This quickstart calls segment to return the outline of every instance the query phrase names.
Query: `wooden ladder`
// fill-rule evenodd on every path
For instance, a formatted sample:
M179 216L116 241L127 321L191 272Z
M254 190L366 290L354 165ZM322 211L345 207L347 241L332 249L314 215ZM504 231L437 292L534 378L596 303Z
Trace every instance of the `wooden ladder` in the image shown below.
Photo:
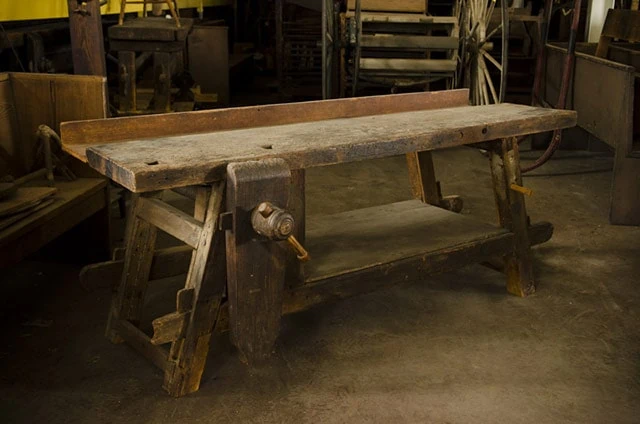
M208 187L202 186L189 188L196 205L193 217L161 200L161 191L134 195L133 202L126 230L126 247L124 261L124 270L110 309L106 335L113 343L126 342L165 372L163 387L173 396L181 396L198 390L209 349L209 342L218 317L226 283L226 271L224 249L224 232L217 227L224 197L224 181ZM153 321L154 333L152 338L139 329L142 309L152 267L157 229L164 231L182 241L193 250L184 288L176 293L176 311ZM169 351L161 345L167 343L171 343Z

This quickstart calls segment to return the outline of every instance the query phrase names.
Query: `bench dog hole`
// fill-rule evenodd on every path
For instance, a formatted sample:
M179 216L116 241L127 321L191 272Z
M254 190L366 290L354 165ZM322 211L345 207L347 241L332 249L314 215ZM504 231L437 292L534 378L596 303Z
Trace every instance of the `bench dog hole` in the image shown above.
M146 165L150 165L150 166L154 165L158 165L160 163L157 161L149 161L151 162L146 162Z

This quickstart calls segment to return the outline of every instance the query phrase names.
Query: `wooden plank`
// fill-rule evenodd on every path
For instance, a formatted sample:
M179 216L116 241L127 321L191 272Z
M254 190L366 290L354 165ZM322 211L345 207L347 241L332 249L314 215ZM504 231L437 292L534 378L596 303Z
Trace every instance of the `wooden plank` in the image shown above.
M56 185L59 190L55 197L56 201L14 224L0 231L0 267L17 262L88 218L107 207L104 193L108 183L103 179L81 178L71 182L57 181Z
M125 342L149 360L155 365L162 370L166 369L168 357L167 350L161 347L151 344L151 339L138 328L128 321L122 320L118 320L114 325L115 329Z
M393 1L383 0L361 0L361 9L364 11L371 11L405 13L426 13L426 4L425 0L397 0ZM356 0L348 0L347 7L350 10L355 10L356 6Z
M193 248L198 245L202 229L202 224L196 219L171 205L154 198L141 198L139 201L140 205L137 209L137 216L182 241Z
M46 198L54 195L58 190L54 187L18 187L16 192L11 197L0 200L0 218L8 216L13 214L18 213L35 206Z
M185 312L174 312L153 320L152 322L153 330L153 336L150 341L153 345L160 345L173 342L184 337L189 317L190 317L191 311Z
M224 234L217 229L217 223L222 209L225 184L220 183L213 186L210 196L197 196L197 202L205 202L206 206L196 205L196 211L206 210L201 237L192 259L185 287L186 290L192 290L190 297L191 308L184 332L184 338L177 340L172 344L169 356L170 364L165 371L164 388L173 396L181 396L198 390L208 354L210 340L218 315L225 287L226 278ZM181 290L177 296L177 313L186 312L186 305L181 304Z
M479 240L503 234L508 231L493 225L485 224L461 215L423 203L419 200L411 200L396 203L312 218L307 221L307 238L306 247L313 259L304 265L307 281L315 281L369 267L393 262L402 258L420 255L473 240Z
M75 0L68 0L69 20L69 26L71 37L71 45L73 60L74 73L77 75L94 75L107 77L102 23L99 2L86 2Z
M0 218L0 231L13 225L19 221L40 210L51 205L56 199L46 199L40 201L34 206L28 209L18 213L13 214L7 217Z
M363 35L362 40L362 46L370 48L386 48L407 50L412 49L431 49L435 50L458 49L459 45L459 41L458 37L437 36L395 35L383 34L376 34L374 35Z
M364 12L362 14L362 21L366 23L384 23L407 24L419 24L451 27L458 24L457 18L452 16L429 16L422 14L392 13ZM354 17L354 11L346 11L346 17L350 18Z
M267 127L263 128L141 140L92 147L86 151L90 165L100 172L132 191L145 191L199 184L222 178L228 163L277 157L285 159L292 169L298 169L368 159L475 143L503 137L536 133L575 125L576 113L572 111L537 108L522 105L498 104L402 113Z
M190 246L176 246L171 248L160 249L154 252L149 277L150 281L186 274L188 270L193 250ZM92 291L98 288L103 288L112 287L116 290L123 271L124 263L124 259L120 259L84 266L80 272L80 283L87 291Z
M362 58L360 61L360 69L367 71L387 71L410 72L451 72L457 70L457 61L453 59L409 59L387 58Z
M122 337L118 334L117 323L121 320L125 320L137 326L139 325L141 317L141 310L144 303L155 245L157 230L155 226L147 221L137 216L142 205L143 196L137 196L133 199L131 213L126 233L126 252L124 260L124 269L117 291L113 296L105 335L113 342L120 342ZM158 196L158 193L151 193L146 196Z
M330 119L366 116L467 105L468 101L468 89L428 92L340 99L282 104L278 104L188 112L179 112L168 114L66 122L61 125L61 135L63 146L70 154L86 162L85 148L87 144L101 144L146 138L194 134L245 128L255 128L304 122L311 122Z
M185 46L183 41L158 42L156 41L135 41L115 40L111 40L109 44L111 50L121 52L119 51L142 52L155 52L176 53L184 50Z
M14 94L16 115L20 128L20 139L15 141L20 144L25 156L16 158L26 170L32 169L34 161L33 151L38 142L36 134L37 128L44 123L59 133L60 122L64 121L103 118L107 117L107 103L106 78L97 76L67 75L20 73L11 73L10 78Z
M499 233L478 240L468 241L452 246L448 246L419 255L407 257L388 263L379 264L369 268L359 269L347 274L338 274L327 278L314 281L286 292L283 307L283 314L295 313L324 302L337 300L361 294L372 292L381 288L403 283L422 281L427 275L455 270L465 266L489 260L493 258L499 257L513 250L513 233ZM550 234L552 227L550 223L535 224L531 229L535 239L540 239L541 235Z
M237 347L243 360L253 365L262 361L272 353L273 346L279 334L286 265L286 243L282 242L278 243L257 237L251 222L251 212L262 202L268 201L277 206L287 205L291 174L285 161L277 159L256 162L231 163L227 169L228 175L227 210L234 213L233 229L227 232L227 294L230 310L229 322L233 342Z
M193 25L194 19L180 19L181 27L177 27L175 21L166 19L163 17L145 17L126 21L121 25L113 25L109 27L108 34L110 39L166 42L167 41L184 41Z

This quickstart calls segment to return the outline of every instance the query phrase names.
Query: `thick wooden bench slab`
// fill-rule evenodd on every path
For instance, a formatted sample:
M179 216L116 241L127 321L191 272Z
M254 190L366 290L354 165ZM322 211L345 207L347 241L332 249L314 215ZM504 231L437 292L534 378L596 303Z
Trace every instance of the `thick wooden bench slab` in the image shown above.
M556 110L509 104L472 106L321 121L210 133L136 140L121 143L94 146L87 149L88 162L92 167L135 193L206 183L221 179L228 163L271 158L281 158L286 160L292 169L296 169L377 158L413 152L458 146L502 138L536 133L575 126L577 115L574 111Z

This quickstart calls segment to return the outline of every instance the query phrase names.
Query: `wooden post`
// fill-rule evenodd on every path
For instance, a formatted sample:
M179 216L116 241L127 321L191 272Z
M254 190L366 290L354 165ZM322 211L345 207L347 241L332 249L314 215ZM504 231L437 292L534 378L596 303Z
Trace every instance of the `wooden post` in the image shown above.
M418 152L410 153L406 155L411 186L414 198L419 199L428 204L439 206L441 198L436 179L431 151Z
M227 194L227 210L233 213L233 229L227 232L227 278L229 310L229 323L232 339L239 350L242 358L250 364L255 364L269 356L279 333L286 263L286 242L276 242L260 237L254 232L251 222L251 211L262 202L268 201L277 206L284 207L288 202L291 174L285 161L281 159L264 160L230 164L227 168L228 189Z
M443 197L441 191L439 183L436 178L434 165L432 155L430 151L408 153L406 156L410 181L413 197L420 200L425 203L456 212L460 212L463 207L463 201L459 196L454 195Z
M197 191L196 199L195 218L199 220L204 219L203 227L197 247L193 254L185 288L177 293L177 313L187 313L185 336L172 343L165 372L164 388L173 396L179 397L198 390L208 354L211 335L216 323L225 286L225 253L224 234L217 227L224 199L224 183L216 183L210 192Z
M119 67L119 110L122 112L135 112L137 109L136 84L136 75L135 52L131 51L118 51Z
M118 320L127 320L135 326L139 325L141 312L148 283L148 279L151 268L157 231L155 226L137 216L140 209L140 195L136 195L132 200L133 204L127 230L126 250L124 262L124 268L121 282L113 299L107 325L106 336L114 343L121 342L121 338L117 335ZM158 192L143 195L149 197L158 197Z
M154 52L154 79L155 83L154 96L154 110L157 112L171 112L170 101L171 75L170 64L171 66L171 53L163 52Z
M101 18L99 0L89 0L85 2L77 0L68 0L69 19L71 39L71 43L74 71L75 75L89 75L106 76L106 65L103 32Z
M535 283L533 274L532 259L528 229L528 218L525 206L524 195L509 188L511 184L522 185L517 138L508 138L494 143L494 148L491 152L490 161L494 191L498 212L500 225L514 233L515 237L514 253L505 256L505 271L507 278L507 289L509 293L522 297L535 293Z

